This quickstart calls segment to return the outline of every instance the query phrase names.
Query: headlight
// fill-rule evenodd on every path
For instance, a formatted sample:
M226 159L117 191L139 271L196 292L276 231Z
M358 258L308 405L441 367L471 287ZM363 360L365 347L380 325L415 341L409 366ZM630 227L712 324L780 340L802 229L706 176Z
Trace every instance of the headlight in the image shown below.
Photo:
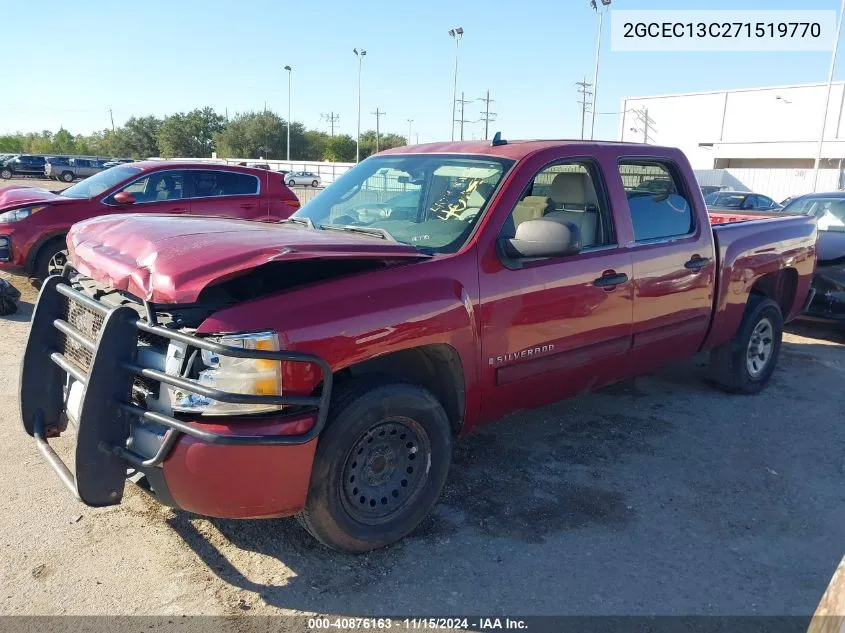
M5 212L0 214L0 223L11 223L19 221L28 217L46 208L46 204L45 206L37 206L21 208Z
M277 361L219 356L215 353L202 350L188 375L205 386L232 393L266 395L281 395L281 362ZM204 415L238 415L260 413L280 410L280 405L251 405L219 402L210 398L176 388L170 388L172 407L174 411L196 413ZM279 351L278 338L274 332L253 333L212 337L207 339L224 345L256 350Z

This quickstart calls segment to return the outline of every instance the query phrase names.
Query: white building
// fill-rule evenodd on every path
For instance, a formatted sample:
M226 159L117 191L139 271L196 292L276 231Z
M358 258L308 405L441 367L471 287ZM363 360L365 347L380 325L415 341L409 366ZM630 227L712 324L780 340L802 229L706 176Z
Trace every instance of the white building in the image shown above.
M647 133L648 142L679 147L686 153L697 173L700 183L756 191L779 199L813 190L813 168L818 149L827 85L821 83L630 98L623 99L619 117L618 139L643 143ZM818 190L839 189L843 184L842 169L845 162L845 82L835 82L832 87L829 103Z

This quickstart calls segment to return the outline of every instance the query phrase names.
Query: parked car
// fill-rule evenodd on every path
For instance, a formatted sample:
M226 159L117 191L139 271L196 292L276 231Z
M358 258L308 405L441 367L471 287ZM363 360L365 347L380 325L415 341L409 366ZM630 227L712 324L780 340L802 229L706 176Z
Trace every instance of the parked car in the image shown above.
M730 392L755 393L765 386L777 365L783 323L800 313L809 290L815 261L816 227L812 218L792 215L759 220L716 214L713 228L689 163L679 150L649 145L548 141L492 141L398 147L361 162L281 225L265 226L223 218L170 218L141 214L97 218L76 224L67 236L72 267L45 282L35 311L22 367L20 403L24 428L75 494L87 505L120 504L127 470L161 502L196 514L233 518L275 517L298 514L302 525L321 542L341 551L360 552L391 544L412 530L435 504L449 469L453 438L515 410L540 406L678 361L703 350L710 352L709 379ZM75 472L69 472L46 440L64 432L69 418L77 426ZM650 176L661 169L673 188L655 195L629 183Z
M705 197L712 193L724 190L726 187L723 186L705 185L700 187L702 193Z
M254 163L256 164L251 164L248 166L259 169L270 170L271 168L269 164L265 163Z
M707 194L704 199L709 209L746 211L765 210L777 210L782 207L769 197L759 194L748 192L729 191L725 190Z
M296 186L307 186L318 187L321 182L319 175L313 172L307 171L302 171L298 172L291 172L286 175L287 183L289 187Z
M106 161L102 166L107 169L118 165L130 163L135 162L134 159L114 159Z
M4 162L0 168L0 178L8 180L15 176L34 176L43 177L46 161L46 157L42 155L19 155Z
M60 180L69 183L77 179L86 178L104 170L105 161L93 159L73 157L60 162L55 162L48 160L45 166L44 172L47 177Z
M81 220L102 215L132 212L221 216L268 222L282 220L299 208L299 200L285 185L281 177L265 171L224 165L166 161L150 161L118 166L100 172L56 194L37 188L18 186L0 188L0 268L18 268L40 279L60 271L66 260L65 237L71 225Z
M845 192L837 191L828 193L815 193L797 197L781 211L785 214L800 214L810 216L816 219L819 231L817 258L817 265L812 287L813 297L804 316L811 319L845 322Z
M45 160L44 172L45 176L53 180L57 180L60 172L60 167L68 165L69 157L65 156L47 156Z

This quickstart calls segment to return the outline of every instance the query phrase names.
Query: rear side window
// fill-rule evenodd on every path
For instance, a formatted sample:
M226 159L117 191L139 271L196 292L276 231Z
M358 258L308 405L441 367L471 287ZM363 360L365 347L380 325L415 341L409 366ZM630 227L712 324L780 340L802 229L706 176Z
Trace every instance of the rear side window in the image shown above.
M233 172L210 170L195 170L190 172L193 185L193 198L258 194L259 184L258 178L252 175Z
M690 201L677 174L677 170L664 162L633 159L624 159L619 162L620 173L627 196L636 242L684 236L694 232L694 218Z

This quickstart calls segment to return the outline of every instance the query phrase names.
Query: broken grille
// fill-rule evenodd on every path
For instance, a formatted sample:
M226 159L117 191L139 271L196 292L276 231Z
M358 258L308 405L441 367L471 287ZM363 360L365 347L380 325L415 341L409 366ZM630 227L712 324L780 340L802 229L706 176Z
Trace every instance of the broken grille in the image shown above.
M65 321L91 341L96 341L103 324L104 317L83 304L71 300L66 297L62 296L60 318ZM90 367L92 359L92 351L63 333L58 331L58 338L59 350L66 358L86 373Z

